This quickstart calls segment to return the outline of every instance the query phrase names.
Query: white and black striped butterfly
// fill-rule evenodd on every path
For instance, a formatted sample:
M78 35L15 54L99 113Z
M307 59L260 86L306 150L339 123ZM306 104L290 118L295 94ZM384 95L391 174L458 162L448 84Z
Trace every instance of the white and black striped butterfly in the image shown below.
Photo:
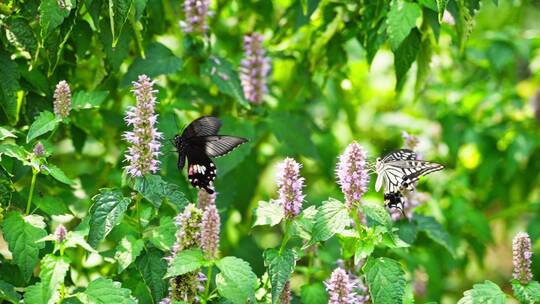
M221 126L221 122L218 118L210 116L204 116L195 120L188 125L181 134L174 137L174 144L177 150L179 156L177 165L179 170L182 170L185 164L185 160L187 157L188 165L188 178L190 182L194 187L203 189L210 194L214 193L213 182L216 177L216 168L210 157L220 157L230 152L240 145L248 141L247 139L235 136L221 135L217 134Z
M375 166L375 171L378 175L376 181L375 190L379 191L383 186L385 195L385 202L388 207L392 207L397 206L403 208L404 198L402 194L404 190L412 190L414 183L418 181L420 177L436 171L442 170L444 166L440 164L422 160L418 160L415 152L407 149L401 149L390 153L382 158L377 158Z

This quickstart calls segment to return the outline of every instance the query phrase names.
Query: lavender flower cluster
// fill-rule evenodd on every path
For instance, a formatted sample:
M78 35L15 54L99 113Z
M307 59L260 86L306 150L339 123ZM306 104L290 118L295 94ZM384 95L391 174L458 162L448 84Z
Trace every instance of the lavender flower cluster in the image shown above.
M158 115L155 112L156 99L155 95L158 91L153 89L154 81L145 75L140 75L137 82L133 82L134 89L132 91L136 97L136 106L127 108L125 119L128 126L133 126L133 131L126 131L123 136L130 145L124 159L130 163L125 167L128 174L132 177L136 177L151 173L155 173L158 171L160 162L157 158L161 153L160 151L162 134L157 130L156 125Z
M220 223L220 219L218 211L215 204L209 204L204 211L200 225L200 237L201 247L207 259L216 259L217 257L219 245Z
M369 297L367 294L367 288L362 284L361 280L357 277L348 273L343 268L339 267L332 272L331 277L325 284L329 297L328 304L361 304L369 302Z
M185 0L183 5L184 9L185 21L180 21L180 26L185 33L192 33L204 35L208 29L208 20L210 0Z
M279 201L284 209L285 218L292 218L298 215L301 211L303 201L305 196L303 195L302 190L304 183L304 179L299 173L301 165L292 158L287 158L278 165L277 184L279 188Z
M71 92L70 88L68 84L65 80L61 80L56 86L53 97L54 97L53 108L55 115L64 118L68 117L71 110Z
M367 169L367 153L364 148L354 141L345 150L343 154L339 157L339 161L336 169L337 181L341 188L346 200L346 204L349 209L354 205L360 202L360 198L367 190L367 186L369 181L369 177Z
M260 104L268 90L267 85L267 77L270 70L270 60L265 56L265 52L262 46L263 38L261 34L255 32L250 35L244 35L244 57L241 62L240 73L240 78L246 99L255 104Z
M515 235L513 242L513 267L514 265L513 276L515 280L517 280L523 284L528 284L532 280L531 263L532 254L531 249L531 241L528 234L524 232L520 232Z

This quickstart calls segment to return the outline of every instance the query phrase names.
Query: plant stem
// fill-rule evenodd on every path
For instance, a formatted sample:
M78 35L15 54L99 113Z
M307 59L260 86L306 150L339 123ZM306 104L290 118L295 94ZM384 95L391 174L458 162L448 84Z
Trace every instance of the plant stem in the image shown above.
M138 194L137 194L135 199L136 209L136 213L138 226L141 237L142 239L143 235L143 229L140 214L140 204L141 196Z
M31 186L27 203L26 210L25 214L27 215L29 214L32 200L35 187L36 180L37 174L38 176L38 171L34 169L32 169L33 175L32 174Z
M286 246L286 245L290 238L289 232L290 224L291 224L290 220L286 219L285 221L284 230L284 237L281 246L279 250L279 255L281 255Z
M205 297L205 302L209 300L208 299L210 295L210 289L212 274L213 266L210 266L208 269L207 276L207 280L205 290L205 294L204 299Z
M359 217L358 212L357 205L354 205L350 212L352 216L355 223L356 229L358 233L358 237L362 239L363 231L364 230Z

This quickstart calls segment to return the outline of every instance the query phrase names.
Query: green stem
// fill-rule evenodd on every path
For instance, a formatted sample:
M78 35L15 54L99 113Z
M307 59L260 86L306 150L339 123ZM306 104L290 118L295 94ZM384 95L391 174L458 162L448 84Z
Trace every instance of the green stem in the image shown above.
M136 212L138 227L141 237L142 239L143 235L143 228L140 215L140 204L141 196L138 194L137 193L135 200L136 200L135 205L136 203Z
M353 213L351 214L355 223L356 228L358 233L358 237L361 238L362 238L363 232L364 231L363 226L361 223L358 213L357 205L354 205L351 209L350 213Z
M32 200L35 187L36 179L38 172L37 170L33 169L33 173L31 182L31 186L29 195L27 203L26 210L25 214L27 215L29 214Z
M290 226L291 222L290 221L286 219L285 222L284 233L284 237L281 246L279 250L279 255L281 255L286 246L286 245L290 238L289 231Z
M207 276L207 280L205 290L205 297L204 295L205 302L208 301L208 300L210 296L210 288L212 276L213 265L208 268Z
M308 255L308 266L306 274L306 278L307 284L308 286L310 284L311 274L311 273L313 266L313 254L310 249L310 251ZM309 248L308 249L309 251Z

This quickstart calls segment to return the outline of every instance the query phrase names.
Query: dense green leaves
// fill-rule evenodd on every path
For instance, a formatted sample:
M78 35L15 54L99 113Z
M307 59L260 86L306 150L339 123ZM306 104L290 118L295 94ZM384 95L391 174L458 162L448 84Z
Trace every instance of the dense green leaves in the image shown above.
M44 257L41 261L40 273L41 285L41 295L42 299L41 303L47 303L52 300L52 302L56 302L59 300L60 294L59 290L61 285L64 281L66 275L69 268L69 260L64 257L59 257L49 254Z
M111 31L113 39L112 47L116 46L119 37L122 31L122 29L128 18L129 13L133 2L133 0L109 0L108 2L110 21Z
M14 286L8 283L1 280L0 281L0 298L1 300L5 300L11 303L18 303L20 299L20 295L15 291Z
M48 111L45 111L40 113L40 114L31 125L27 135L26 141L29 142L35 138L53 130L56 128L61 119L57 117L52 113Z
M145 51L145 58L137 58L130 66L122 81L122 85L125 86L136 80L138 75L144 74L150 77L154 77L165 74L178 73L182 66L182 59L177 57L164 45L156 42L149 45Z
M90 228L88 237L88 241L91 246L96 247L100 241L104 239L107 235L120 221L130 202L130 198L123 197L121 191L112 189L102 189L100 194L96 195L93 199L94 203L90 209L90 220L89 224Z
M47 167L46 166L48 172L52 177L61 182L68 185L71 185L75 182L68 177L66 175L61 169L54 165L49 164Z
M324 304L328 303L328 295L324 286L322 283L317 283L313 284L307 285L302 286L301 293L301 297L302 303L311 304Z
M366 282L368 286L372 301L374 304L383 303L402 303L405 290L405 274L400 265L397 261L387 258L370 258L364 266L364 271L366 278Z
M33 272L35 267L39 261L39 253L40 249L44 248L44 243L38 243L37 241L47 235L46 231L41 227L37 227L27 220L20 214L16 212L9 212L6 216L2 224L2 229L10 250L13 256L13 262L19 267L26 281L29 279Z
M214 84L218 87L221 92L234 98L237 102L246 107L249 107L249 104L245 98L240 83L237 72L233 68L231 63L223 57L211 56L204 64L202 67L203 74L209 77Z
M522 284L516 280L512 280L512 289L515 297L522 303L537 303L540 299L540 283L537 281L532 281L527 284Z
M393 50L398 50L398 49L414 27L416 26L416 22L419 17L421 17L422 13L420 6L416 3L403 0L392 0L389 13L388 11L387 28L390 44Z
M166 274L165 278L176 276L188 273L198 269L203 265L204 259L202 251L199 249L189 249L178 252L174 257L170 264Z
M497 304L502 304L506 303L506 299L507 297L496 284L487 280L483 283L475 284L472 289L464 292L464 297L459 300L458 304L488 303Z
M158 227L151 227L149 232L150 234L150 242L155 246L160 249L164 251L169 251L173 245L176 239L175 234L177 229L172 218L167 216L160 218Z
M161 176L157 175L146 175L146 176L135 179L134 189L143 195L144 198L148 200L151 204L157 208L161 206L163 200L167 200L180 210L189 202L183 193L182 193L177 185L169 183L163 180Z
M0 98L2 101L0 104L4 114L8 119L9 123L13 125L18 121L21 104L21 101L17 95L20 88L19 81L20 73L18 72L16 63L12 61L8 54L0 51Z
M144 240L136 239L133 235L128 235L121 240L120 243L116 249L115 255L115 259L118 263L119 268L119 272L124 271L130 264L134 262L141 253L144 247Z
M268 268L268 271L272 288L272 303L276 303L292 273L294 270L296 264L296 260L295 253L290 249L286 249L281 252L274 249L270 249L265 252L264 256L265 258L265 263Z
M257 284L257 276L253 273L249 264L241 259L234 257L225 257L217 262L216 265L220 271L217 280L218 291L223 297L236 304L246 303L246 301L254 301L255 292L255 288Z
M44 0L40 2L39 9L40 15L41 36L43 40L50 35L52 31L62 24L65 18L69 15L72 8L76 5L75 0L68 0L59 2L54 0Z
M150 290L155 303L158 303L165 295L168 290L168 285L164 279L167 269L167 262L164 258L163 253L158 250L152 248L145 252L137 259L136 266L143 279L145 284Z
M451 239L449 234L444 229L441 224L437 222L434 218L420 215L415 215L415 220L417 221L418 231L424 231L427 235L429 237L433 240L446 248L451 254L455 255L455 247Z

